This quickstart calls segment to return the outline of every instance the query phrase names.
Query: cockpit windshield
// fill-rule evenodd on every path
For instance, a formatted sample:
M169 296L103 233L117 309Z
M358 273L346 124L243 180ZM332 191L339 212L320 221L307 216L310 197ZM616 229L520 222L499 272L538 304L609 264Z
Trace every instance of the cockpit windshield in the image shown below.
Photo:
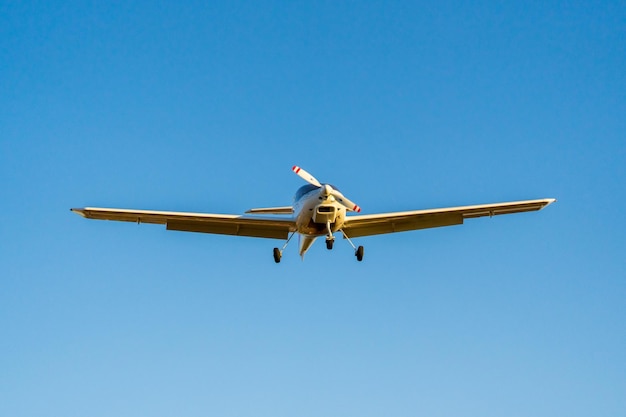
M319 187L316 186L311 184L307 184L299 188L296 193L294 197L294 200L298 200L303 196L308 193L319 188Z
M294 200L299 200L303 196L306 194L319 188L319 187L316 186L311 184L307 184L299 188L296 193L294 197ZM329 185L335 190L340 191L337 187L331 184L327 184Z

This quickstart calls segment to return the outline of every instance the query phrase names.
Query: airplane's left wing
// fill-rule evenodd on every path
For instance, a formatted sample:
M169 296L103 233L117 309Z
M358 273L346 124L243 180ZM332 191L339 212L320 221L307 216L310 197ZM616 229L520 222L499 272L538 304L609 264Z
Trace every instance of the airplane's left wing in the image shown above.
M118 209L106 208L88 208L73 208L72 211L86 218L92 219L107 220L141 223L164 224L168 230L255 237L282 239L287 239L290 232L295 231L296 227L294 219L288 218L270 218L254 216L177 212Z
M361 215L346 217L343 230L349 238L430 228L464 224L464 220L470 218L534 211L539 210L557 200L553 199L540 199L538 200L530 200L500 203L421 210L413 211L385 213L369 215Z

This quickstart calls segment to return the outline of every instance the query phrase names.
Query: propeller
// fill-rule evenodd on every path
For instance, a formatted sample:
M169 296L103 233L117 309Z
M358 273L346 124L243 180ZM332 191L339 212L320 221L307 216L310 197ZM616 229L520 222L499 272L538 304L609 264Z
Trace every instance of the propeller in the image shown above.
M351 211L360 212L361 208L353 202L347 198L338 190L334 189L331 185L327 184L322 185L318 180L309 173L303 169L297 166L293 166L292 169L295 173L307 182L315 186L323 189L323 194L327 197L332 195L335 199L337 201L349 210Z
M337 190L333 189L332 194L338 202L339 202L349 210L357 212L361 212L361 208L353 202L347 198L340 192Z
M322 187L321 183L314 177L309 173L303 169L297 166L293 166L292 169L295 173L307 182L317 187Z

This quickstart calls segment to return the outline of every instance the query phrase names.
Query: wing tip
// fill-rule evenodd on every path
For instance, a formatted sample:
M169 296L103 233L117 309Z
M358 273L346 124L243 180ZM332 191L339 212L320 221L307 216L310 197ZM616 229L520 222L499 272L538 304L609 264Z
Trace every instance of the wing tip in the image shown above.
M79 208L70 208L70 211L75 213L83 217L87 217L85 215L85 209Z
M547 206L556 202L558 200L555 198L548 198L544 200L547 203L542 207L547 207Z

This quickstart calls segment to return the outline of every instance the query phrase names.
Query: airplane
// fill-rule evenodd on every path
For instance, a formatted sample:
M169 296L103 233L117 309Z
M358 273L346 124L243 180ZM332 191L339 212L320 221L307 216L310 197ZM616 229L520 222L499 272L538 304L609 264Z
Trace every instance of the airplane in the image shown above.
M73 212L90 219L109 220L141 223L164 224L168 230L279 239L286 241L280 250L276 246L273 250L274 261L279 264L284 251L294 235L300 236L299 253L302 258L318 237L325 237L327 249L332 250L336 234L341 235L351 245L358 261L363 261L364 246L355 246L351 239L359 237L463 224L465 219L540 210L557 200L552 198L422 210L361 215L347 215L348 212L361 213L361 208L342 194L336 186L319 182L312 174L297 166L293 166L292 171L308 183L297 190L292 206L257 208L250 209L243 215L237 215L102 208L71 208Z

